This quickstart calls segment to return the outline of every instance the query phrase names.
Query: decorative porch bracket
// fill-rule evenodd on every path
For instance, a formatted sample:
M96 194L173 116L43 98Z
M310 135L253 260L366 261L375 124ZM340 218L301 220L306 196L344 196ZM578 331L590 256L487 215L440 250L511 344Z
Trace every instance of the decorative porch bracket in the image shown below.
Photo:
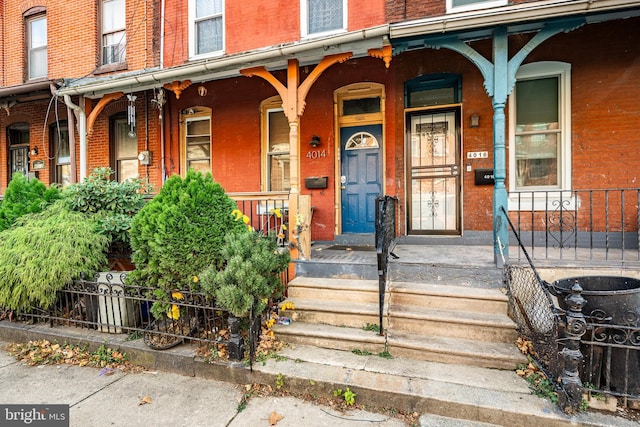
M91 136L93 131L93 127L98 116L103 110L111 101L116 100L124 96L124 92L114 92L116 93L105 94L87 116L87 132L88 136Z
M493 63L487 59L469 45L458 36L448 36L425 39L424 46L436 49L446 48L457 52L472 62L480 71L484 79L484 87L492 102L494 113L493 122L494 132L494 168L493 219L494 261L497 266L502 267L502 257L499 242L508 242L508 231L506 218L501 210L502 205L508 212L508 196L505 184L506 176L506 122L504 109L509 95L515 86L517 70L530 52L551 37L562 32L568 32L585 24L584 18L558 21L545 24L510 60L508 56L508 38L509 32L506 26L496 27L493 32ZM504 244L502 249L505 259L509 257L508 244Z
M248 77L258 76L264 79L274 87L282 99L282 106L289 123L290 175L291 184L289 206L289 220L288 229L290 242L298 242L297 246L291 248L292 258L309 259L311 252L310 235L300 235L304 233L310 233L310 214L300 215L299 208L299 190L300 186L299 169L299 153L298 134L299 122L306 105L306 97L311 87L328 68L337 63L341 63L351 58L353 54L349 52L325 56L301 84L299 64L297 59L289 59L287 70L287 81L286 86L263 66L256 67L240 70L241 74Z

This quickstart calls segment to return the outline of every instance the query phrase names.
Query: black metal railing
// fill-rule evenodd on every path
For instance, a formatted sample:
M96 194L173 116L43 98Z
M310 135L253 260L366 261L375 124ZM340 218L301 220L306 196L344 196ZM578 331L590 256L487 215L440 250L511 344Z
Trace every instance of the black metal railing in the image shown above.
M596 189L590 190L555 191L539 191L511 193L509 203L509 216L523 244L533 259L557 259L603 261L640 261L639 241L640 237L639 227L640 221L640 189ZM520 260L522 251L517 255Z
M275 235L280 246L285 246L288 239L288 232L287 230L289 218L289 196L288 192L270 192L266 193L228 193L229 197L235 200L239 211L249 219L249 224L254 229L263 233Z
M530 355L554 386L558 396L558 403L567 412L576 412L581 405L583 393L587 393L589 398L612 397L622 398L621 405L627 407L629 400L640 401L640 307L636 298L624 304L610 304L610 312L601 308L582 313L587 305L580 281L567 279L550 284L541 279L514 226L509 219L509 224L529 265L525 266L504 264L505 283L509 299L509 314L516 324L520 335L532 343L533 349ZM573 282L563 287L558 285L566 281ZM620 291L625 297L630 291ZM594 279L585 276L582 280Z
M46 311L34 308L27 312L18 313L20 318L34 323L41 322L49 323L50 327L65 326L89 329L112 334L126 334L133 338L142 338L149 347L158 350L167 349L185 342L207 344L215 352L226 354L232 359L241 360L244 356L243 338L232 335L240 333L233 322L238 322L205 295L197 292L182 291L174 293L169 301L155 297L154 288L125 284L126 272L100 273L90 280L78 280L59 291L56 304ZM163 303L169 308L163 319L155 319L150 311L154 303ZM246 339L256 338L253 334ZM257 343L248 343L254 347Z
M392 252L395 245L396 231L397 197L387 196L380 196L376 198L375 235L379 284L379 325L380 335L384 335L383 328L383 318L389 255L397 258Z

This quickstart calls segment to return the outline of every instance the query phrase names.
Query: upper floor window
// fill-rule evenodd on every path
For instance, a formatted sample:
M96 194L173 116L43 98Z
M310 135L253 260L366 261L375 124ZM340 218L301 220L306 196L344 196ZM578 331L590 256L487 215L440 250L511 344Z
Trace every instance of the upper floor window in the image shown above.
M64 187L72 183L71 176L71 161L68 126L66 121L54 123L50 127L50 140L51 144L50 155L52 157L51 178L51 183L57 183Z
M224 4L224 0L189 0L189 49L190 57L215 53L222 53L224 42L224 27L223 22Z
M347 29L347 0L301 0L301 22L302 36L311 36L340 31Z
M34 79L46 77L48 72L47 63L47 19L45 14L38 14L27 17L26 22L26 32L27 60L28 79Z
M570 64L558 62L540 62L522 65L516 74L517 82L509 101L510 130L509 149L510 160L509 177L510 191L516 192L521 191L571 190L571 147Z
M102 0L102 65L121 63L125 61L126 57L126 5L125 0Z
M508 4L508 0L446 0L447 12L459 12L471 10L483 9L487 8L500 6L504 6Z
M181 169L183 176L187 172L189 168L193 168L196 172L201 172L204 174L211 171L211 109L206 107L195 107L186 109L181 112Z

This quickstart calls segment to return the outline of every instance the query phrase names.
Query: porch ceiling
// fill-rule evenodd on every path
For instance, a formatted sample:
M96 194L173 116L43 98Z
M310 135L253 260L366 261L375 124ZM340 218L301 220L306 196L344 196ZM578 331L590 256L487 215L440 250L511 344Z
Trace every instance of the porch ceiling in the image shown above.
M142 91L160 87L177 80L190 80L195 83L241 76L240 69L262 66L270 70L286 70L288 59L297 59L301 66L317 64L327 55L346 52L351 52L354 58L367 56L368 50L381 48L387 39L389 29L388 25L380 26L333 36L287 44L226 56L195 61L184 65L168 68L161 68L102 77L93 77L66 80L56 93L60 96L67 95L81 95L91 98L98 98L105 94L118 91L129 92Z

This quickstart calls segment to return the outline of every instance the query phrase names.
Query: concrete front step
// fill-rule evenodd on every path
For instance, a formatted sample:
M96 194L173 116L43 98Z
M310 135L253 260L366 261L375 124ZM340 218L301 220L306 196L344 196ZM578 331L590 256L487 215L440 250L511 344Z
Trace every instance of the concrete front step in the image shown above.
M314 395L332 395L332 390L350 388L356 395L356 403L382 408L394 408L411 413L425 414L462 420L458 425L476 425L463 422L487 423L503 426L553 427L581 425L586 427L605 426L628 427L638 424L612 415L591 412L570 416L565 415L547 399L540 398L532 394L526 382L513 371L506 371L454 364L447 364L400 358L386 359L375 355L363 356L344 351L324 349L302 345L294 345L282 349L279 354L289 359L284 361L271 359L253 366L254 371L280 379L285 390ZM427 415L423 426L430 426Z
M411 359L445 363L462 364L490 368L512 370L519 364L528 362L526 356L519 352L514 343L491 342L472 339L462 339L438 336L423 336L394 331L389 331L388 336L388 350L392 355Z
M378 303L379 299L379 280L349 279L323 278L307 277L297 277L288 284L288 297L293 300L298 299L310 299L342 301L351 301L357 303Z
M427 308L442 309L471 312L496 313L507 313L508 298L500 289L492 288L479 288L417 282L393 282L388 285L390 292L392 305L401 306L415 306Z
M388 332L388 339L385 346L385 338L377 333L359 328L340 327L299 322L294 322L289 325L274 325L274 330L280 340L289 344L313 346L318 348L337 349L347 351L365 351L376 355L386 350L394 357L404 357L409 359L449 363L454 363L498 369L514 370L518 364L527 362L526 357L519 352L514 343L504 343L486 342L469 339L456 339L444 337L432 337L420 336L399 332Z
M367 351L376 354L385 350L385 337L373 331L367 331L361 328L347 327L340 327L329 325L322 325L310 323L298 322L294 322L289 325L274 325L274 330L279 340L291 344L301 344L311 346L318 348L337 349L346 351L359 350Z
M389 310L389 324L388 329L428 336L444 336L499 342L515 342L517 335L514 322L505 314L495 314L442 310L416 308L404 306L398 307L392 305Z
M348 301L291 298L286 300L294 303L295 309L290 312L288 311L279 313L284 316L290 316L294 322L300 322L359 328L363 328L368 324L379 324L379 303L360 303Z

